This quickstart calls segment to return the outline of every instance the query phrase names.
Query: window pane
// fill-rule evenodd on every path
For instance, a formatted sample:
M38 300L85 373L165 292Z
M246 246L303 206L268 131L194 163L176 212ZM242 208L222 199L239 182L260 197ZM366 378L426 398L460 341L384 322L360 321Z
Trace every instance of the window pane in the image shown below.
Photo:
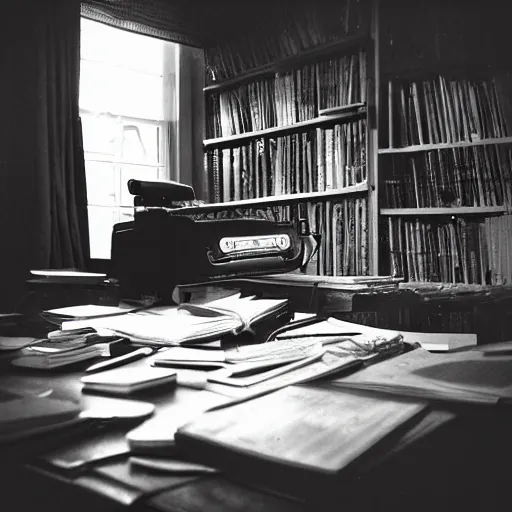
M81 60L80 92L80 108L94 112L105 112L132 117L159 120L163 120L163 81L162 76L150 75L112 65Z
M150 37L132 33L107 26L103 24L84 19L81 19L81 55L82 59L113 64L120 66L155 74L161 75L163 66L163 50L164 44L172 44Z
M176 71L179 45L153 38L131 33L88 20L81 19L81 32L80 108L82 119L89 210L91 257L109 259L113 224L133 219L133 197L128 191L126 182L130 179L154 180L168 177L169 147L167 118L169 119L175 89L164 85L164 72L168 83L174 83L169 78L170 74ZM164 117L164 96L166 100Z
M159 146L159 127L156 125L152 125L134 122L126 121L123 123L122 135L121 156L123 160L127 160L133 162L142 162L154 165L160 163Z
M91 258L96 259L110 259L111 255L111 241L113 225L117 222L117 210L113 208L89 206L88 210L90 238L90 246Z
M133 206L134 196L129 193L127 183L129 179L136 179L141 180L154 181L159 178L159 168L154 167L127 165L123 165L121 169L121 205L128 206Z
M116 119L98 116L82 115L82 124L84 151L90 153L95 153L95 157L103 155L114 157L119 150L119 142L120 132L119 123Z
M114 164L88 161L86 156L86 172L87 192L88 204L92 205L105 206L109 205L113 206L120 200L116 201L116 170Z

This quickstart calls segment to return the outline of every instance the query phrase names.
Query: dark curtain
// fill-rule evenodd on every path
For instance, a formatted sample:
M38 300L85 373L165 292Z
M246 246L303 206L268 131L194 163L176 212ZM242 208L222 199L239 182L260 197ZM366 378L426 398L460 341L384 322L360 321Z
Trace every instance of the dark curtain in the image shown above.
M146 35L190 46L201 46L203 37L201 24L203 8L197 1L189 0L84 0L82 4L82 15L89 19L107 24L111 26ZM204 3L208 7L208 1Z
M0 106L0 269L3 288L0 298L0 308L6 310L18 303L24 296L24 282L33 268L85 268L89 255L89 243L84 162L78 104L80 53L80 3L76 0L2 0L0 8Z

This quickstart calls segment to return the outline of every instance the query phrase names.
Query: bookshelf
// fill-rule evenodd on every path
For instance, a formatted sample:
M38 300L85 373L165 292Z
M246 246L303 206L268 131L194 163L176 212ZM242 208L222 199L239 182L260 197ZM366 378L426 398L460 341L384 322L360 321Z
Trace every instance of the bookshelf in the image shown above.
M335 4L321 0L317 2L278 2L261 13L267 23L248 22L206 50L205 119L204 154L210 202L268 200L281 209L283 218L294 217L289 205L305 204L312 230L322 234L321 262L312 272L326 275L347 273L394 274L412 282L440 282L479 286L512 283L512 84L512 74L506 69L507 17L496 14L499 2L491 0L492 8L433 0L427 4L400 0L344 0ZM349 258L336 254L346 244L354 247Z
M236 202L241 205L278 207L283 220L293 220L298 209L289 206L301 205L307 214L311 231L322 235L317 258L309 264L308 273L324 275L373 274L378 270L376 239L377 204L373 196L376 182L370 156L373 152L375 123L374 90L368 84L374 82L375 44L371 28L373 6L371 0L342 0L336 4L322 1L316 4L309 2L279 2L267 7L265 29L260 24L252 30L250 23L206 51L207 81L204 88L205 102L205 136L203 144L210 202Z
M380 272L400 276L411 282L460 283L466 285L501 285L512 282L512 130L511 75L504 67L505 54L500 54L505 26L501 26L498 5L461 7L434 0L427 5L397 0L382 3L379 20L380 38L379 141L378 156L380 252L381 256Z

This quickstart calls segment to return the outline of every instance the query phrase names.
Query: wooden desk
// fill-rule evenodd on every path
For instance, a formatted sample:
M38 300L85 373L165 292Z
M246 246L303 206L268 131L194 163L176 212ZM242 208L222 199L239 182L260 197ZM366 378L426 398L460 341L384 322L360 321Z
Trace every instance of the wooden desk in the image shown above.
M37 510L65 511L138 510L189 512L208 510L223 512L246 511L290 511L309 510L305 505L251 488L248 482L236 482L223 476L188 478L151 473L130 465L127 455L96 464L80 473L63 474L34 464L37 455L52 447L61 445L67 434L62 432L1 450L0 473L2 478L3 502L10 506L1 508L2 512L34 510L37 503ZM508 469L501 468L512 456L511 428L512 422L501 414L480 416L461 415L444 436L426 441L415 451L381 470L376 478L362 478L364 500L353 500L347 510L424 510L496 510L500 498L508 499ZM77 400L84 408L104 401L102 396L82 393L79 379L88 363L76 366L70 371L50 372L16 369L0 359L0 387L24 390L30 393L40 393L53 389L53 395ZM174 389L137 395L137 399L150 401L156 405L156 414L178 414L210 392L180 387ZM398 304L432 303L431 292L405 289L399 292L377 297L365 297L367 308L374 299L379 308L392 308ZM130 424L116 431L121 438L136 425ZM33 326L29 324L22 329L27 336ZM349 311L362 305L351 301ZM325 510L312 504L310 510ZM332 305L340 298L333 296ZM441 298L437 290L434 297ZM450 304L448 298L443 304Z
M79 473L63 473L34 464L37 455L54 446L59 446L66 438L65 431L23 444L19 450L9 449L10 457L3 457L1 465L4 503L10 504L11 508L1 507L6 511L50 510L54 512L108 511L121 510L194 512L199 511L227 512L242 511L298 512L308 510L327 510L326 506L306 505L251 488L246 482L236 482L221 475L206 477L187 477L152 473L130 465L127 455L98 463ZM358 494L362 498L351 496L351 490L347 488L346 501L342 508L351 511L400 510L495 510L499 499L507 498L508 472L500 467L512 453L510 430L512 422L508 416L487 413L462 415L454 421L443 435L422 441L418 447L386 465L373 476L362 477ZM83 365L71 371L55 373L14 369L3 364L0 386L38 394L52 388L54 395L75 399L84 407L100 403L104 398L99 395L82 394L79 379ZM179 414L203 394L208 392L178 387L136 396L156 404L157 414L170 413ZM135 425L131 424L115 432L121 437ZM333 504L333 510L341 510L340 506Z
M5 446L1 448L0 471L4 490L2 503L8 503L12 508L1 508L4 512L32 510L40 510L56 512L73 511L106 511L128 508L132 510L154 510L162 507L169 499L184 506L184 501L190 500L198 506L197 510L248 510L290 511L301 510L294 503L230 481L221 476L207 477L167 475L149 472L130 465L127 455L104 461L82 471L68 473L50 469L37 462L37 456L62 445L69 435L64 430L22 442L19 446ZM52 395L77 401L84 409L100 405L106 396L82 393L79 379L88 363L76 365L73 371L48 372L10 367L5 359L0 367L0 387L35 394L46 393L53 389ZM136 399L152 402L156 405L156 414L182 414L196 401L208 402L204 395L210 395L214 404L219 402L218 396L207 391L181 387L173 387L136 395ZM115 429L115 433L121 438L138 424L140 420ZM208 509L201 507L199 503L208 503ZM155 500L155 505L150 504L152 495ZM137 365L140 361L131 364Z

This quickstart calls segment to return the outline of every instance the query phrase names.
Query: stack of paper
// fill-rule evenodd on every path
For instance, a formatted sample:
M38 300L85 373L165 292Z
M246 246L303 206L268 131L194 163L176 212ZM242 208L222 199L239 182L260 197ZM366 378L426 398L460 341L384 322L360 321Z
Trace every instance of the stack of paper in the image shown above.
M383 357L387 357L399 353L403 350L403 336L401 332L393 330L383 329L348 322L331 318L327 320L314 324L287 331L276 336L280 340L314 340L321 341L328 351L339 355L350 354L366 360L376 361Z
M230 333L237 333L247 328L253 323L269 315L273 315L287 307L287 299L256 299L252 297L241 298L239 293L232 296L224 298L201 305L185 304L178 307L157 307L143 311L115 316L67 322L62 323L62 330L76 329L90 327L96 329L107 329L136 341L164 345L175 345L199 343L208 340L213 340Z
M98 344L92 345L86 343L82 338L76 338L66 341L58 341L44 340L32 346L24 348L20 351L18 356L11 361L14 366L25 367L44 369L51 369L90 359L102 355L104 347Z
M291 338L295 339L313 336L319 339L323 337L325 339L332 338L333 344L337 343L335 336L351 338L352 344L348 341L337 345L340 348L348 349L353 348L354 344L365 344L374 341L376 348L384 349L386 345L391 346L401 341L413 345L418 344L429 351L438 352L447 352L475 346L477 342L477 335L467 333L432 333L414 332L379 328L357 324L332 318L328 318L323 322L287 331L277 336L279 340Z

